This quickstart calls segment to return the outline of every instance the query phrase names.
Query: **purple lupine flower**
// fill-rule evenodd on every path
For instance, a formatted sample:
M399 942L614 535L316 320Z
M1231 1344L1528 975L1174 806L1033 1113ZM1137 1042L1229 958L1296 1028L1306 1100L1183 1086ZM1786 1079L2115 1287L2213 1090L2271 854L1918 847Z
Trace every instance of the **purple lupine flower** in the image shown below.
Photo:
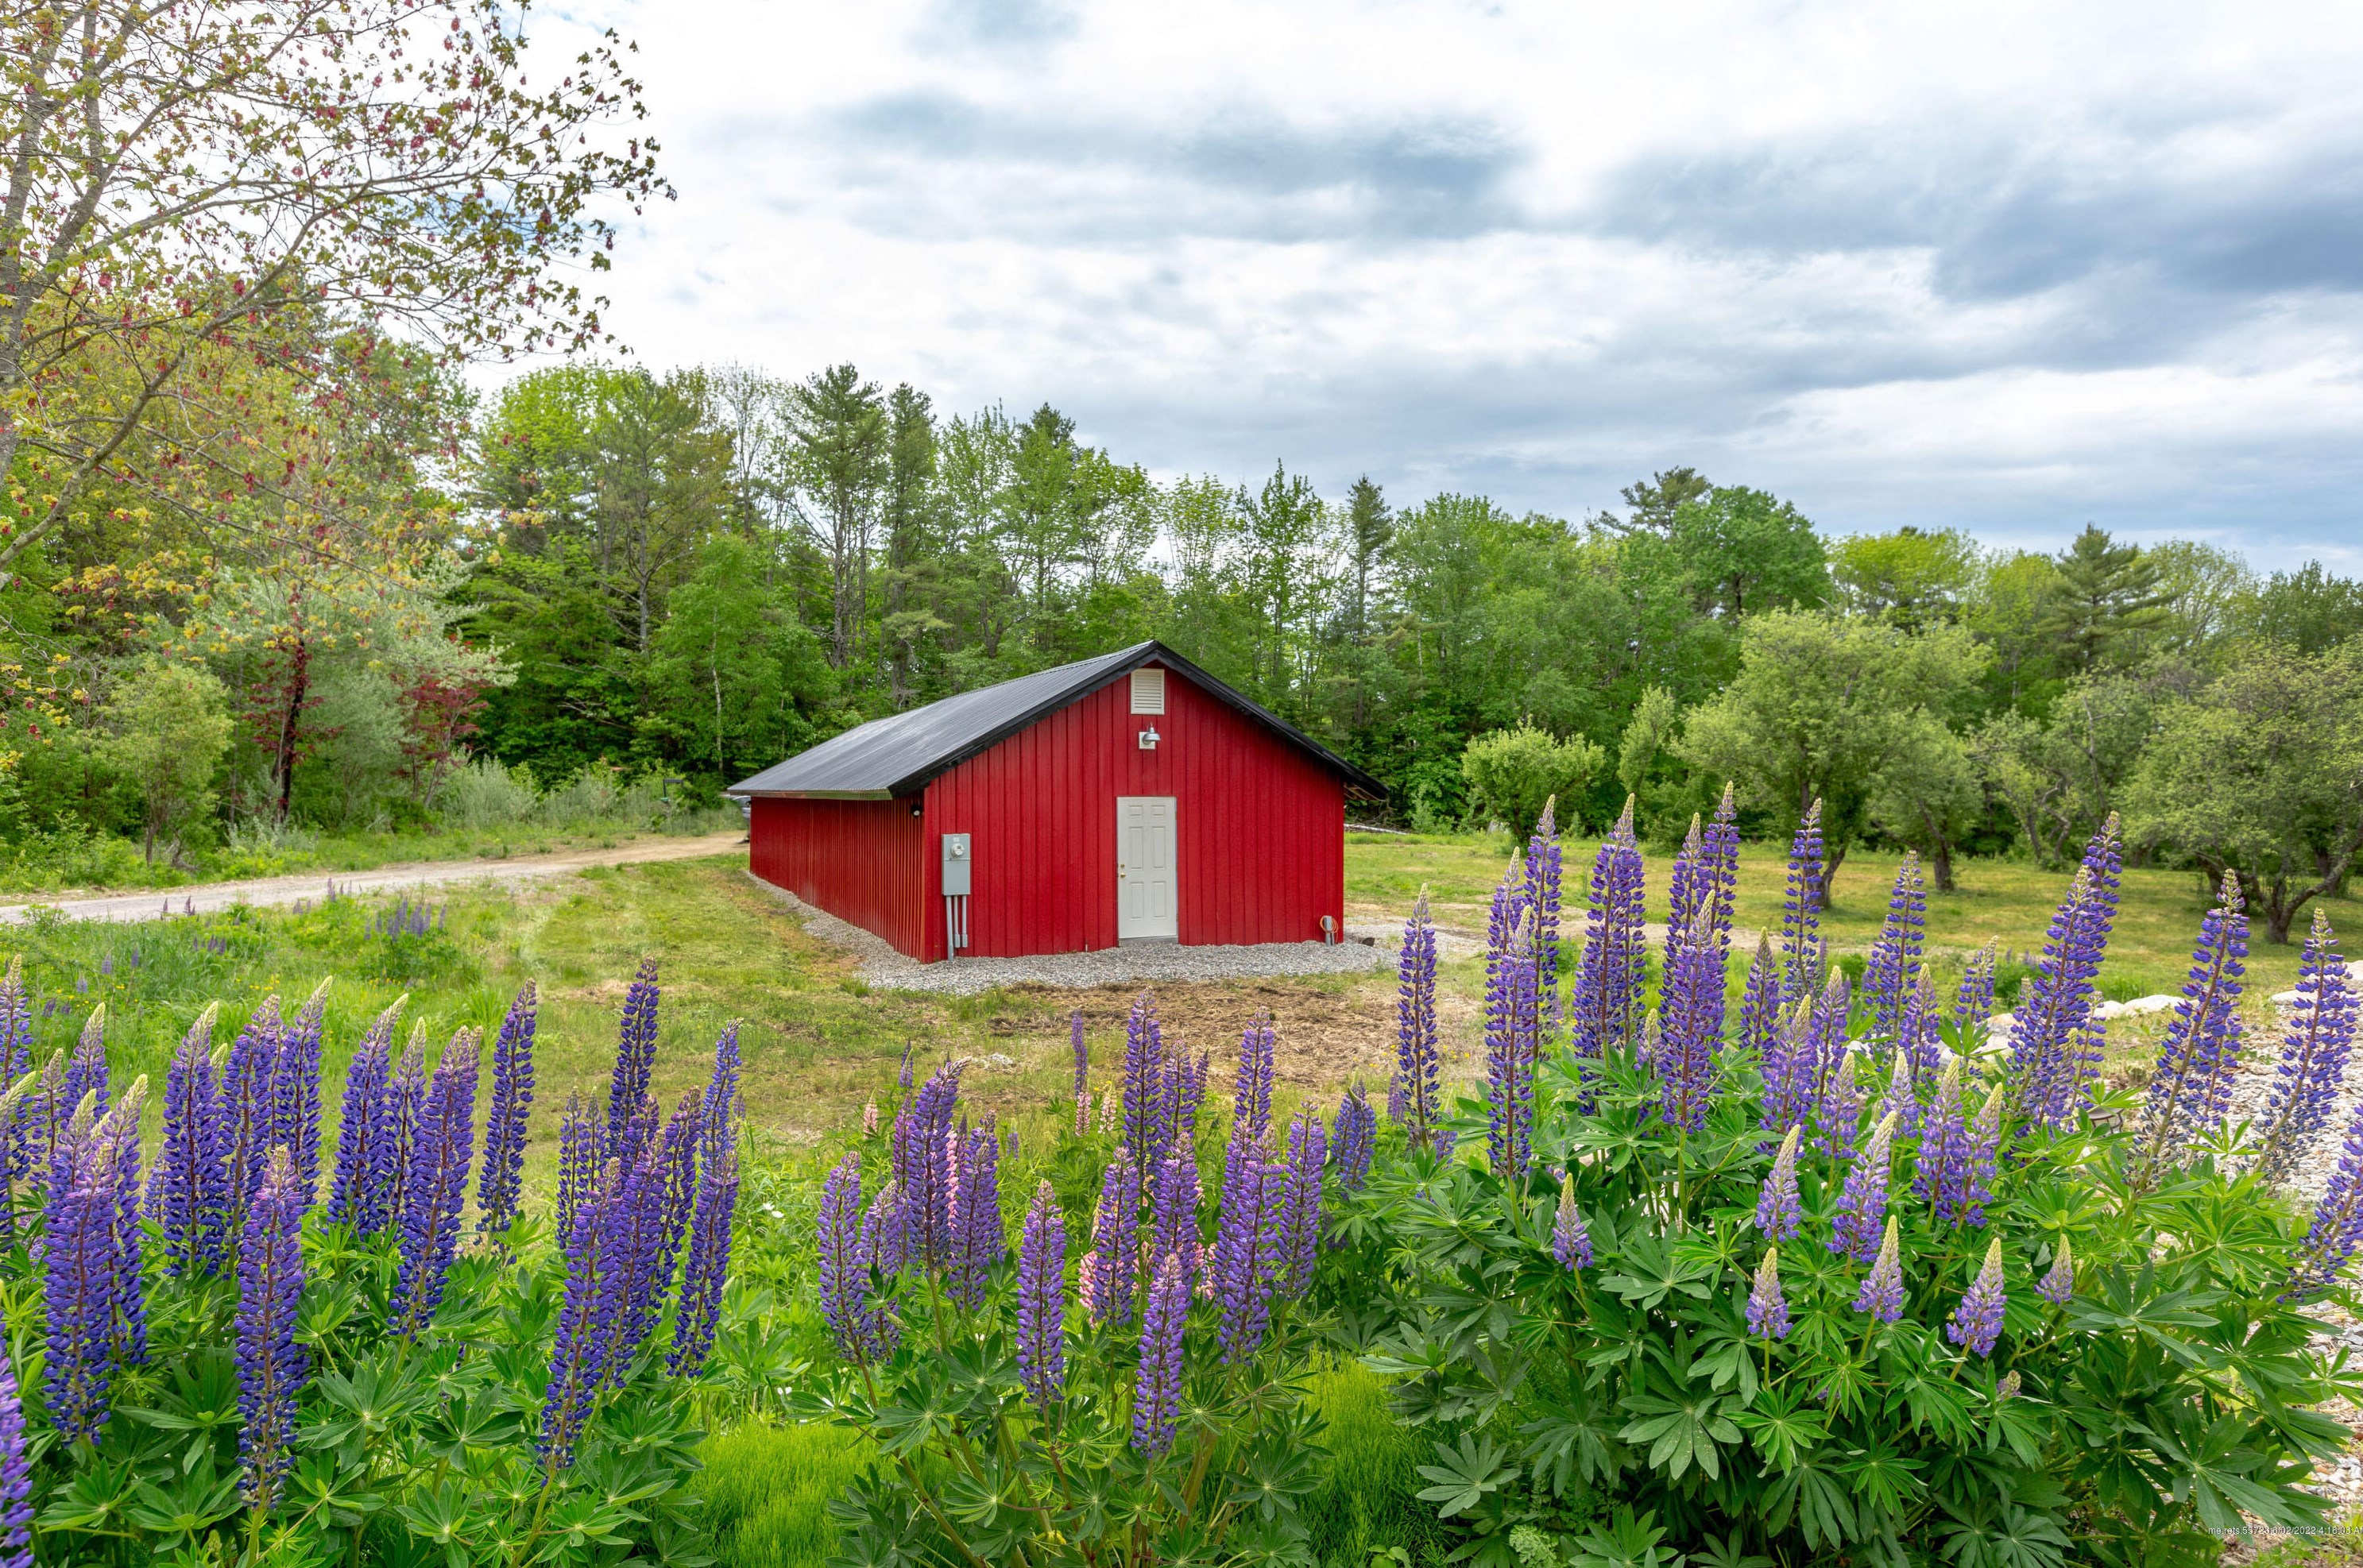
M857 1153L847 1153L824 1183L816 1222L816 1274L820 1311L844 1357L856 1363L865 1359L864 1309L868 1290L868 1264L862 1245L860 1158Z
M1917 1198L1929 1205L1937 1224L1952 1223L1965 1205L1969 1148L1968 1123L1962 1101L1961 1060L1956 1056L1942 1074L1919 1141L1912 1187Z
M2219 1125L2227 1112L2241 1041L2237 1006L2243 988L2247 925L2236 877L2224 873L2216 907L2204 918L2187 980L2161 1044L2145 1110L2141 1134L2145 1159L2157 1160L2198 1134Z
M1322 1172L1326 1160L1326 1137L1320 1120L1306 1107L1291 1124L1288 1134L1288 1163L1275 1229L1274 1290L1282 1299L1300 1299L1310 1287L1318 1251L1322 1222Z
M1998 952L1996 941L1991 939L1969 959L1957 992L1953 1011L1953 1020L1968 1036L1981 1031L1992 1014Z
M602 1320L616 1325L598 1366L603 1385L621 1385L654 1324L656 1314L654 1264L662 1220L664 1175L659 1157L653 1115L645 1115L625 1135L641 1153L634 1165L619 1169L619 1181L607 1212L611 1233L606 1247L607 1267L598 1310Z
M534 1095L538 993L534 982L528 978L518 989L497 1033L493 1055L493 1078L478 1187L479 1229L488 1231L503 1231L516 1216L529 1112Z
M958 1250L948 1271L947 1292L957 1304L971 1311L983 1303L989 1272L1005 1255L1005 1233L998 1190L999 1139L990 1125L961 1138L954 1225Z
M1071 1015L1071 1032L1073 1066L1074 1135L1080 1138L1090 1132L1089 1054L1082 1009L1075 1009Z
M306 1209L316 1197L320 1172L320 1099L321 1047L327 996L331 981L323 980L286 1025L272 1066L272 1143L288 1148L296 1184L303 1194Z
M1803 997L1785 1011L1765 1049L1762 1065L1763 1093L1760 1124L1769 1133L1781 1134L1809 1121L1817 1100L1820 1071L1813 1031L1814 999Z
M78 1036L67 1066L64 1088L61 1102L69 1113L87 1097L102 1107L111 1100L105 1043L105 1006L103 1001L94 1008Z
M142 1076L128 1089L112 1115L116 1209L116 1232L117 1283L114 1335L116 1359L122 1364L135 1366L146 1364L148 1347L143 1242L139 1220L141 1124L149 1079Z
M1904 1286L1901 1268L1896 1220L1890 1216L1872 1265L1864 1278L1852 1305L1854 1311L1869 1313L1876 1321L1893 1322L1901 1317L1904 1297Z
M898 1186L890 1180L872 1200L861 1221L860 1244L864 1260L878 1280L891 1279L904 1265L905 1231L904 1210ZM879 1297L872 1290L861 1321L862 1344L868 1360L883 1360L899 1344L901 1327L893 1301ZM712 1275L711 1298L718 1309L729 1243L727 1216L722 1233L722 1261ZM736 1150L726 1153L731 1194L735 1195L737 1185ZM713 1310L708 1310L704 1332L706 1344L711 1344Z
M1184 1345L1191 1286L1178 1258L1170 1255L1159 1264L1144 1315L1134 1406L1132 1447L1148 1459L1161 1458L1171 1447L1178 1419L1184 1364Z
M120 1288L116 1153L109 1140L84 1129L70 1133L52 1169L42 1259L48 1319L47 1402L51 1422L62 1441L87 1441L94 1445L111 1411L117 1292Z
M891 1137L894 1176L902 1189L908 1220L910 1253L925 1267L942 1267L950 1261L953 1252L952 1206L955 1172L951 1158L960 1067L949 1064L933 1074L897 1114Z
M636 1114L649 1090L658 1040L660 994L656 959L644 957L627 993L619 1022L617 1052L608 1098L607 1154L628 1164L638 1151L628 1144Z
M1796 1170L1796 1159L1802 1129L1792 1126L1784 1137L1771 1168L1760 1188L1755 1220L1758 1230L1775 1241L1788 1240L1797 1234L1802 1225L1802 1203Z
M2070 1245L2064 1234L2058 1240L2053 1261L2049 1268L2037 1283L2037 1293L2055 1306L2064 1306L2073 1297L2075 1275Z
M1899 1018L1892 1051L1893 1068L1905 1088L1897 1103L1903 1113L1903 1131L1914 1133L1918 1127L1921 1097L1925 1087L1933 1082L1941 1069L1943 1055L1939 1035L1933 976L1923 966Z
M1235 1077L1233 1134L1235 1140L1243 1132L1249 1140L1259 1141L1269 1132L1276 1053L1276 1031L1268 1013L1252 1021L1243 1032Z
M29 1540L32 1519L30 1465L28 1454L20 1387L6 1348L6 1322L0 1322L0 1568L35 1568Z
M390 1074L386 1096L385 1131L378 1147L384 1167L379 1180L385 1201L386 1224L398 1225L408 1206L407 1186L427 1088L426 1022L422 1020L415 1021L407 1043Z
M1784 885L1784 902L1781 931L1782 963L1782 999L1787 1002L1818 994L1826 953L1819 933L1819 914L1825 902L1824 849L1821 829L1822 802L1817 798L1804 812L1792 837Z
M2284 1298L2310 1300L2327 1291L2363 1241L2363 1102L2359 1102L2347 1125L2340 1160L2333 1171L2304 1234Z
M1152 995L1144 989L1136 999L1127 1019L1122 1085L1123 1118L1120 1139L1136 1152L1142 1171L1153 1171L1162 1159L1167 1134L1161 1124L1162 1033Z
M241 1495L249 1506L266 1515L275 1507L293 1463L297 1401L311 1375L309 1354L295 1340L297 1307L305 1280L299 1230L306 1198L284 1146L271 1150L263 1179L248 1208L239 1250L239 1297L236 1319L236 1362L239 1386Z
M0 1246L13 1237L17 1226L13 1196L16 1184L34 1175L34 1132L39 1098L29 1091L9 1102L5 1114L0 1114ZM14 1087L29 1072L32 1020L28 994L23 981L21 956L12 957L0 981L0 1087Z
M2001 1238L1992 1239L1980 1271L1946 1326L1947 1338L1981 1358L1990 1356L1999 1340L2003 1324L2006 1304Z
M1706 903L1703 927L1713 932L1720 953L1727 954L1730 923L1736 905L1738 853L1740 841L1736 822L1736 787L1728 781L1704 833L1702 869L1705 878Z
M2089 1094L2099 1038L2091 1011L2095 983L2109 939L2118 897L2122 851L2117 816L2111 813L2088 845L2083 863L2047 931L2045 953L2014 1012L2010 1042L2010 1077L2018 1108L2031 1122L2062 1125L2080 1111Z
M1048 1180L1040 1181L1022 1231L1017 1275L1015 1349L1022 1381L1037 1409L1046 1410L1063 1396L1065 1378L1064 1339L1065 1296L1064 1262L1067 1242L1064 1220Z
M1236 1131L1228 1150L1210 1276L1219 1312L1218 1338L1226 1364L1248 1362L1260 1349L1268 1325L1270 1293L1278 1262L1278 1226L1286 1169L1271 1160L1262 1143Z
M215 1142L215 1094L210 1051L217 1004L208 1004L191 1026L175 1053L167 1073L161 1145L145 1194L144 1213L157 1227L163 1242L166 1273L174 1276L193 1275L217 1268L225 1255L220 1238L211 1233L209 1216L220 1207L221 1154Z
M612 1268L610 1215L621 1180L620 1165L611 1159L581 1199L563 1235L567 1281L558 1320L537 1449L548 1474L569 1468L596 1391L616 1327L613 1318L601 1316L608 1274Z
M376 1018L349 1062L339 1108L337 1154L327 1218L332 1222L348 1225L363 1236L383 1230L391 1216L387 1202L391 1130L388 1118L393 1034L407 999L400 998Z
M1082 1270L1086 1309L1093 1321L1118 1330L1131 1322L1136 1304L1138 1234L1136 1215L1139 1176L1126 1146L1119 1145L1105 1169L1093 1222L1093 1249Z
M1658 1111L1670 1126L1689 1133L1703 1128L1712 1098L1723 1018L1723 963L1704 931L1671 951L1661 1008L1657 1016L1659 1027L1659 1043L1650 1058L1659 1084Z
M1907 850L1899 867L1882 930L1870 949L1864 975L1864 994L1872 1014L1869 1039L1885 1054L1900 1039L1905 1005L1917 986L1925 946L1925 891L1917 852Z
M276 1063L283 1032L278 998L271 997L257 1008L231 1044L224 1069L217 1076L216 1120L224 1168L220 1211L212 1223L220 1235L232 1238L243 1233L245 1206L261 1182L275 1128Z
M26 1129L25 1157L35 1182L46 1189L57 1160L60 1143L73 1107L63 1101L66 1066L64 1052L54 1052L42 1068L36 1087L23 1105L22 1115Z
M1703 925L1713 892L1713 874L1707 864L1702 818L1694 812L1690 828L1677 856L1669 879L1669 911L1662 967L1670 970L1674 953L1687 941L1693 928Z
M1887 1220L1889 1169L1896 1119L1892 1112L1881 1120L1859 1155L1850 1163L1842 1187L1832 1235L1827 1244L1830 1251L1849 1255L1858 1264L1872 1260L1882 1223Z
M571 1237L579 1211L599 1182L604 1166L604 1121L594 1101L586 1101L578 1091L571 1091L561 1115L559 1146L558 1182L554 1216L557 1235L561 1239Z
M1585 1220L1576 1201L1573 1172L1562 1173L1552 1232L1552 1252L1554 1258L1563 1268L1574 1273L1592 1264L1593 1252Z
M1390 1091L1390 1118L1407 1125L1414 1146L1423 1143L1437 1121L1440 1057L1436 1011L1437 938L1424 886L1405 926L1398 964L1398 1046L1396 1069Z
M1738 1046L1768 1065L1776 1048L1781 1021L1781 985L1777 964L1769 936L1761 936L1747 974L1739 1021Z
M1837 1159L1851 1158L1862 1115L1862 1096L1857 1082L1857 1054L1842 1049L1839 1064L1825 1084L1814 1106L1812 1120L1817 1147Z
M1989 1089L1968 1132L1964 1177L1960 1196L1960 1218L1969 1225L1981 1227L1986 1223L1985 1207L1992 1198L1992 1183L1998 1164L2004 1093L1998 1086Z
M1555 1036L1559 1024L1559 974L1563 871L1563 853L1557 827L1554 797L1547 801L1527 846L1524 873L1533 920L1532 956L1536 968L1539 1026L1534 1042L1538 1060L1544 1038Z
M1485 1043L1487 1069L1486 1098L1489 1110L1488 1152L1492 1169L1500 1181L1514 1182L1523 1175L1528 1163L1533 1110L1535 1057L1531 1043L1538 1025L1532 911L1520 906L1503 934L1503 945L1489 952ZM1497 911L1518 897L1506 878L1494 895Z
M1342 1098L1333 1124L1331 1143L1340 1187L1347 1190L1359 1190L1366 1183L1372 1165L1376 1131L1376 1116L1364 1093L1363 1086L1358 1080Z
M1165 1255L1181 1255L1186 1274L1194 1281L1202 1272L1203 1263L1198 1215L1200 1190L1198 1168L1194 1159L1179 1152L1170 1154L1154 1178L1151 1206L1150 1248L1146 1261L1151 1272Z
M1580 1066L1631 1047L1640 1026L1641 1002L1646 976L1643 863L1634 834L1632 800L1628 797L1621 817L1599 847L1589 882L1584 943L1573 982L1570 1007L1572 1049Z
M1813 1096L1818 1102L1842 1062L1851 1055L1846 1029L1851 1002L1850 983L1844 970L1831 968L1828 977L1809 1014L1802 1054L1811 1065Z
M1194 1157L1197 1113L1202 1104L1210 1059L1203 1053L1194 1066L1185 1053L1177 1053L1169 1058L1160 1069L1156 1125L1164 1142L1163 1148L1167 1154L1177 1153Z
M1750 1334L1775 1342L1785 1337L1790 1328L1788 1309L1779 1278L1777 1246L1769 1247L1755 1274L1744 1313Z
M671 1288L698 1188L699 1153L704 1132L703 1090L685 1090L663 1132L659 1157L664 1182L660 1225L652 1275L660 1296Z
M399 1270L388 1309L390 1331L413 1339L430 1322L440 1304L456 1245L473 1149L473 1114L481 1043L480 1031L464 1027L456 1032L443 1052L424 1100L405 1184L405 1206L399 1217Z
M908 1091L914 1085L914 1060L915 1042L907 1042L900 1061L897 1080L899 1088Z
M683 1268L673 1343L666 1364L674 1375L693 1375L703 1364L713 1342L731 1255L735 1206L739 1186L736 1121L739 1065L737 1022L733 1022L718 1037L716 1066L701 1109L697 1188L691 1217L688 1257ZM902 1267L899 1196L891 1181L880 1199L890 1204L882 1217L878 1203L864 1220L863 1246L871 1266L889 1276ZM882 1355L892 1349L893 1328L891 1311L879 1307L870 1311L866 1326L872 1355ZM886 1220L893 1221L892 1236L884 1233Z
M2285 1183L2328 1119L2345 1077L2357 1019L2358 997L2325 911L2318 905L2302 954L2293 1005L2286 1010L2280 1059L2263 1115L2257 1173L2267 1183Z

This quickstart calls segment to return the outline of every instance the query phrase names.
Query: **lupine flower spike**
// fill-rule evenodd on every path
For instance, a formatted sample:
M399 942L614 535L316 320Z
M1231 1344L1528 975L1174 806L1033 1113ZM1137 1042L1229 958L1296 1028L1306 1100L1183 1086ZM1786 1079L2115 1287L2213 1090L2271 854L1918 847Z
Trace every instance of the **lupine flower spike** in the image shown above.
M2065 1306L2074 1294L2075 1273L2070 1243L2064 1235L2058 1241L2052 1264L2037 1284L2037 1292L2043 1298L2056 1306Z
M167 1274L180 1276L212 1271L221 1263L225 1252L211 1226L221 1203L221 1157L216 1140L211 1043L218 1006L209 1003L187 1032L174 1055L166 1078L161 1147L148 1183L143 1211L161 1235Z
M1553 1258L1571 1273L1591 1266L1593 1260L1593 1250L1584 1218L1576 1201L1573 1172L1562 1174L1552 1234Z
M642 961L626 996L619 1024L618 1047L608 1099L606 1154L628 1162L638 1151L629 1145L632 1125L649 1089L659 1032L660 990L656 960L652 956Z
M1423 888L1406 924L1398 966L1398 1047L1396 1070L1390 1092L1390 1117L1409 1127L1411 1141L1415 1148L1425 1142L1437 1120L1439 1058L1436 1012L1437 943L1426 890Z
M1887 1219L1889 1171L1892 1139L1898 1121L1892 1112L1881 1120L1860 1154L1850 1164L1842 1188L1828 1250L1850 1255L1858 1263L1869 1262L1874 1256L1882 1224Z
M393 1035L407 999L402 996L378 1016L357 1048L349 1066L339 1112L338 1137L327 1219L366 1235L383 1230L389 1217L387 1203L392 1168L390 1103Z
M2294 1005L2286 1010L2280 1061L2262 1117L2258 1175L2269 1183L2285 1183L2328 1119L2346 1075L2357 1020L2358 997L2348 969L2338 955L2336 937L2324 911L2317 906L2301 962Z
M1819 914L1823 900L1823 842L1821 831L1822 802L1816 799L1805 812L1793 836L1786 875L1781 939L1782 960L1782 999L1787 1002L1815 995L1820 988L1825 953L1819 933Z
M2049 926L2045 953L2014 1014L2010 1040L2010 1079L2019 1110L2033 1122L2063 1125L2081 1110L2089 1089L2098 1041L2091 1026L2095 981L2109 940L2118 896L2122 852L2117 817L2112 812L2089 844L2082 866Z
M1340 1187L1357 1191L1366 1184L1371 1167L1376 1136L1376 1116L1359 1081L1350 1087L1339 1106L1333 1125L1330 1145Z
M1898 1234L1895 1219L1890 1217L1874 1261L1852 1304L1854 1311L1869 1313L1876 1321L1892 1323L1901 1317L1905 1295L1901 1268Z
M274 1065L272 1143L289 1149L295 1182L307 1205L316 1198L320 1170L320 1091L321 1051L325 1010L331 980L322 980L285 1028Z
M1872 1011L1869 1038L1883 1055L1892 1050L1900 1037L1906 1002L1917 987L1925 942L1925 894L1916 851L1907 851L1898 870L1886 919L1869 956L1864 976L1864 991Z
M1774 1053L1781 1023L1781 985L1778 963L1769 936L1761 936L1747 972L1739 1021L1739 1046L1767 1064L1767 1080L1770 1079L1769 1065Z
M497 1035L493 1056L493 1080L478 1189L479 1228L487 1231L503 1230L516 1216L528 1116L534 1095L534 1052L538 998L534 983L528 978L516 993Z
M1543 1040L1556 1036L1559 1023L1559 977L1562 886L1562 848L1555 819L1554 796L1546 802L1527 848L1525 875L1533 921L1532 957L1536 967L1539 1023L1535 1043L1538 1059Z
M1750 1334L1774 1342L1784 1338L1790 1328L1789 1314L1778 1275L1778 1248L1769 1246L1755 1274L1746 1309L1746 1320Z
M2291 1284L2283 1295L2290 1299L2310 1300L2327 1291L2363 1242L2363 1103L2358 1103L2347 1125L2341 1156L2314 1210L2292 1269Z
M2217 905L2205 916L2187 980L2161 1044L2141 1123L2141 1148L2144 1160L2157 1161L2221 1123L2228 1109L2241 1040L2237 1006L2243 988L2247 927L2237 879L2228 871L2223 879Z
M2002 1329L2006 1305L2001 1238L1991 1240L1980 1269L1945 1329L1948 1340L1981 1358L1991 1356Z
M6 1323L0 1321L0 1568L34 1568L29 1536L34 1513L30 1503L31 1484L20 1387L8 1353Z
M1797 1234L1802 1225L1802 1205L1796 1168L1796 1159L1802 1129L1792 1126L1785 1136L1759 1193L1755 1218L1757 1228L1773 1241L1785 1241Z
M296 1311L305 1277L299 1231L305 1198L284 1147L271 1152L264 1179L250 1207L239 1251L239 1294L236 1344L241 1423L239 1455L244 1474L241 1491L248 1504L266 1515L277 1502L293 1463L297 1401L310 1375L309 1353L295 1341Z
M1857 1055L1841 1047L1841 1055L1814 1109L1814 1123L1816 1145L1834 1158L1851 1158L1862 1115L1863 1099L1857 1079Z
M867 1360L868 1341L864 1330L870 1260L862 1245L860 1156L849 1151L824 1182L817 1212L815 1259L818 1308L844 1358L859 1363Z
M405 1206L400 1217L400 1265L389 1309L389 1325L394 1332L413 1338L435 1317L455 1252L469 1167L474 1151L473 1115L479 1062L480 1032L464 1027L447 1044L427 1093L405 1183Z
M88 1123L88 1098L60 1147L50 1180L43 1257L49 1342L47 1399L50 1420L62 1441L96 1441L110 1414L115 1357L115 1330L121 1286L116 1233L118 1217L115 1148Z
M1189 1283L1177 1256L1169 1255L1159 1265L1144 1316L1134 1402L1133 1448L1149 1459L1161 1458L1171 1446L1178 1419L1184 1364L1184 1340L1189 1305Z
M740 1107L738 1025L733 1021L717 1039L715 1066L701 1107L697 1184L669 1370L678 1376L693 1374L701 1367L713 1342L731 1254L733 1218L739 1184L737 1123ZM882 1239L874 1222L882 1218L899 1222L899 1208L890 1208L882 1218L876 1205L865 1221L863 1246L872 1264L885 1275L900 1269L899 1235L890 1242ZM872 1308L866 1324L872 1353L882 1353L892 1345L895 1326L888 1309Z
M1519 907L1510 920L1500 947L1490 953L1485 1038L1489 1117L1488 1152L1494 1176L1506 1183L1519 1178L1527 1165L1532 1124L1535 1056L1533 1043L1539 1026L1532 911ZM1497 910L1515 896L1506 880L1494 895Z
M1104 1173L1103 1185L1093 1220L1093 1250L1082 1262L1081 1272L1087 1312L1095 1322L1117 1329L1131 1323L1135 1311L1137 1234L1132 1194L1138 1189L1138 1177L1128 1149L1120 1144Z
M1063 1396L1065 1382L1064 1342L1066 1231L1064 1221L1049 1181L1040 1180L1021 1236L1016 1292L1016 1353L1021 1377L1037 1408L1046 1410Z
M1583 950L1577 965L1570 1007L1573 1052L1580 1065L1596 1062L1632 1046L1638 1027L1646 973L1643 864L1634 834L1633 801L1628 797L1622 816L1601 845L1590 877Z
M1080 1138L1090 1132L1089 1054L1082 1010L1072 1010L1071 1018L1071 1042L1073 1064L1074 1135Z
M1991 940L1969 958L1958 988L1953 1011L1954 1021L1969 1036L1981 1032L1992 1013L1998 950L1996 942Z

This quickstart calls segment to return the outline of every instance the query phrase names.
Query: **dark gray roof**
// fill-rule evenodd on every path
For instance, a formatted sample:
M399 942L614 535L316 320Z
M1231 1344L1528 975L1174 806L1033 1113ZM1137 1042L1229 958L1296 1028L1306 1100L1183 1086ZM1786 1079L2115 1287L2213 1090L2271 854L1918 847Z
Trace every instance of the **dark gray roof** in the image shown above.
M1148 662L1161 664L1284 739L1340 777L1353 792L1375 799L1385 793L1380 782L1154 640L945 699L929 705L860 724L730 787L733 795L883 800L913 793L945 771Z

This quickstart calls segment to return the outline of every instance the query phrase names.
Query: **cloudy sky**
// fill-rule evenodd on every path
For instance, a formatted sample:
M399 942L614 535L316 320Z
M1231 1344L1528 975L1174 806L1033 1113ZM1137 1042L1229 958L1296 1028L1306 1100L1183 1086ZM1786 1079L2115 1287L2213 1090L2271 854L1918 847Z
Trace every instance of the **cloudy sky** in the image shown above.
M2141 536L2205 536L2273 567L2311 558L2363 570L2363 6L2093 1L1772 4L988 0L587 0L550 24L610 23L638 40L662 165L680 193L626 234L609 286L614 330L652 366L735 359L796 375L849 358L873 378L916 383L948 411L1054 403L1117 457L1157 471L1259 475L1281 459L1334 495L1366 470L1403 502L1450 488L1570 516L1615 503L1622 484L1671 464L1779 491L1835 533L1958 524L1986 541L2054 547L2088 519Z

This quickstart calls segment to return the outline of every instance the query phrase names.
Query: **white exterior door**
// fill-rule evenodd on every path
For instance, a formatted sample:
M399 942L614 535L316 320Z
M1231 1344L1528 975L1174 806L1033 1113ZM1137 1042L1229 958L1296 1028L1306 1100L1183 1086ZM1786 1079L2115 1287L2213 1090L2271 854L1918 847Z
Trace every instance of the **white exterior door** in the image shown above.
M1175 801L1173 797L1117 797L1118 940L1178 940L1175 837Z

